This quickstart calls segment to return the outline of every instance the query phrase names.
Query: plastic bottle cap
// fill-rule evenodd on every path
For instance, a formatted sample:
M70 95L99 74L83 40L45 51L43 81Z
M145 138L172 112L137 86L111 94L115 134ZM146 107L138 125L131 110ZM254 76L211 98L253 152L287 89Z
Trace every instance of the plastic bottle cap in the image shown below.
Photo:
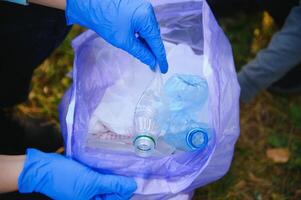
M136 137L134 141L135 151L137 154L138 155L142 157L147 157L151 156L154 150L155 146L155 141L151 136L147 135L140 135Z
M193 150L198 150L204 148L208 143L208 136L207 132L203 129L199 128L196 128L189 131L186 137L186 141L189 147Z

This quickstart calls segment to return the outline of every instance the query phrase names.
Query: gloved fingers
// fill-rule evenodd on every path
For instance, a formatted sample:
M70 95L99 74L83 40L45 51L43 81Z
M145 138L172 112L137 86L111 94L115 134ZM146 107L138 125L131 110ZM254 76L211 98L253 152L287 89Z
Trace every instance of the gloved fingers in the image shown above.
M114 194L107 194L109 195L104 195L102 199L103 200L126 200L130 198L122 197L120 195Z
M103 200L104 199L104 195L100 195L96 196L93 198L91 199L94 200Z
M156 63L156 59L147 45L142 41L134 36L133 35L132 41L131 41L128 49L125 50L132 55L137 58L142 62L150 66L151 70L155 71Z
M126 198L121 198L119 195L115 194L102 194L104 195L99 195L94 197L93 200L123 200Z
M129 198L125 197L122 197L117 194L103 194L105 195L100 195L93 198L93 200L126 200L130 198L129 196Z
M146 41L152 50L160 67L161 72L163 73L167 73L168 69L168 65L166 57L166 55L163 43L160 37L160 36L156 38L145 38Z
M160 67L160 69L162 73L166 73L168 70L168 64L167 62L165 49L160 35L160 31L158 23L154 13L153 7L149 4L144 4L144 6L139 7L136 12L135 14L137 18L136 22L136 26L137 26L135 31L145 40L155 57Z
M96 178L94 186L96 187L96 194L117 194L121 196L131 196L136 189L137 185L134 179L132 178L120 176L110 175L98 175L99 176L95 176Z

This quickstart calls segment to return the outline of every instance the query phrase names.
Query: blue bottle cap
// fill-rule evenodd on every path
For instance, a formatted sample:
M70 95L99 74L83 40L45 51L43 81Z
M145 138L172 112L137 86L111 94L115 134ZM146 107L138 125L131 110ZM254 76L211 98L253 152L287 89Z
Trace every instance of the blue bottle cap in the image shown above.
M186 142L190 149L191 148L193 150L199 150L204 148L208 143L208 135L206 131L204 129L200 128L195 128L191 130L190 130L186 136Z

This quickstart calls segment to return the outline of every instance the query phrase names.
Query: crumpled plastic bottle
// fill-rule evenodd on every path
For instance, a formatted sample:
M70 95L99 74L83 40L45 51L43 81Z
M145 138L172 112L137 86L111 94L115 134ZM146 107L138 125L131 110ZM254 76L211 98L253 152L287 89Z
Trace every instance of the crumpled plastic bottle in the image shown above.
M135 133L134 142L135 151L139 156L146 157L153 155L155 151L160 151L157 144L160 143L162 147L163 143L169 144L170 148L165 148L161 150L161 153L167 155L171 153L171 149L175 148L179 150L186 151L200 150L206 146L211 136L209 128L207 124L198 121L198 114L200 110L204 105L208 98L208 86L206 80L197 75L176 74L169 78L163 87L163 81L160 72L156 72L155 77L150 86L145 90L136 107L134 118L134 125Z
M168 144L174 147L178 150L186 151L190 151L201 150L205 148L208 143L208 142L211 137L211 131L207 124L195 121L189 115L181 113L181 114L174 115L171 119L173 121L170 123L165 135L163 136L163 140Z
M170 112L175 112L186 111L188 110L193 113L199 110L199 108L203 106L206 101L208 97L208 88L207 81L199 76L195 75L179 74L175 74L167 80L164 86L163 91L165 97L169 107Z
M162 113L158 115L158 121L160 121L160 127L165 132L163 139L166 143L174 147L179 150L188 151L200 150L206 147L211 136L211 131L207 123L201 123L198 119L198 115L201 109L205 104L208 98L209 93L208 88L207 81L199 76L194 75L176 74L168 79L163 88L163 92L166 105L161 110ZM168 116L165 115L169 112Z

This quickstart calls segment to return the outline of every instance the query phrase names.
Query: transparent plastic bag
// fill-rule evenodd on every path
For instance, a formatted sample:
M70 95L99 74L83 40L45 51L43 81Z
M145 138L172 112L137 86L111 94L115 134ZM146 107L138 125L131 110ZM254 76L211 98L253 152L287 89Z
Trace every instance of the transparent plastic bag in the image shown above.
M228 170L232 159L235 143L239 134L239 88L234 67L231 46L214 18L206 2L201 0L190 1L182 0L152 0L156 15L161 27L162 36L164 40L174 43L174 46L167 51L168 62L170 67L168 74L162 76L165 83L171 76L178 74L196 75L205 79L208 85L208 98L203 107L199 109L197 119L208 126L214 135L206 147L199 151L181 151L167 156L144 158L137 156L135 152L113 151L93 146L87 146L88 133L93 131L88 129L93 120L93 114L99 109L112 116L98 125L98 130L110 130L108 135L113 136L122 135L126 142L128 134L133 133L127 124L132 124L135 107L142 93L153 79L154 75L149 68L121 50L113 47L105 42L95 32L87 31L74 40L72 45L75 51L75 56L73 72L73 84L64 97L60 109L60 116L62 131L65 139L67 155L80 161L102 172L134 177L138 184L138 188L133 199L169 199L182 193L188 194L196 188L205 185L222 177ZM139 95L128 87L136 80L142 84L133 85L141 90ZM109 94L112 88L122 88L118 86L124 86L117 97ZM124 103L121 108L115 110L115 105L124 101L123 96L129 102L127 108ZM124 120L120 129L120 123L114 124L114 117L117 112L122 113L115 121L120 122ZM120 130L128 130L124 134ZM127 115L128 121L123 119ZM130 113L126 110L130 108Z

